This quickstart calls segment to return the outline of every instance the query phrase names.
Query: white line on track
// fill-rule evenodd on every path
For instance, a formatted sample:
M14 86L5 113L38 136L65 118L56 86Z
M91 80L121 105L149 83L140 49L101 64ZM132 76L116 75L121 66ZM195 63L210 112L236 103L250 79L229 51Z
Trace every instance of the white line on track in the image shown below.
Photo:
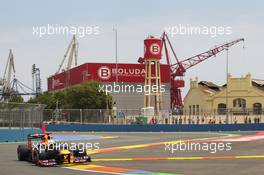
M69 169L77 171L93 172L96 173L107 174L122 175L126 175L123 173L111 172L107 172L101 171L91 170L79 169L68 167L64 167L62 168Z

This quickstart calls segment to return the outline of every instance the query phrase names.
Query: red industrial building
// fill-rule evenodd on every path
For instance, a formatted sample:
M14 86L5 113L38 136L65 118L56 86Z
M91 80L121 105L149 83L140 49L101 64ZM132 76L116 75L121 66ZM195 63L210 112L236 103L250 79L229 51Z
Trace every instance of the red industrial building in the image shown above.
M55 75L48 78L48 91L56 91L72 86L77 85L83 82L92 80L97 81L104 84L108 84L119 83L131 85L144 85L145 79L145 64L133 64L121 63L117 64L113 63L86 63L79 66L73 68L68 71L63 72ZM144 93L120 92L122 93L111 93L118 107L124 109L139 109L143 107ZM162 64L160 68L161 74L161 83L165 86L165 91L163 97L163 109L169 109L170 105L170 69L169 65Z

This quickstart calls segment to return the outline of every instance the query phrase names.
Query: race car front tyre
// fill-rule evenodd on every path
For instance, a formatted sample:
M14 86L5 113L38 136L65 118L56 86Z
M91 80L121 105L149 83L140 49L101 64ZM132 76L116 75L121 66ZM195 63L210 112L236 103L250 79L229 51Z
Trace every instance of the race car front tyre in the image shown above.
M92 162L90 155L87 160L87 162Z
M36 150L34 150L33 157L33 163L36 163L34 164L39 165L39 160L46 160L47 158L46 153L44 152L40 153Z
M62 165L64 161L64 155L57 154L59 155L56 155L55 159L57 164L60 165Z
M85 150L80 150L76 149L78 150L73 150L73 155L74 157L78 157L87 156L87 151Z

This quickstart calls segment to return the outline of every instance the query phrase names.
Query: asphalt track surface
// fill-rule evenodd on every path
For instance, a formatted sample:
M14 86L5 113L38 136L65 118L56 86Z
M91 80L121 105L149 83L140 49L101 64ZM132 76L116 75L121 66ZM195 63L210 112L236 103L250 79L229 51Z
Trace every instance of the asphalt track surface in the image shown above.
M126 174L139 174L150 174L154 175L162 174L209 175L213 174L216 175L220 174L245 175L251 174L260 175L264 175L264 132L257 132L215 133L205 132L200 132L180 133L175 133L79 133L55 133L57 139L59 138L71 140L71 142L96 143L100 144L100 150L91 151L92 162L88 164L69 165L53 167L39 167L27 162L22 162L17 160L16 149L20 143L0 143L0 175L73 175L81 175ZM193 142L203 144L208 143L225 143L230 142L232 150L226 151L218 151L215 153L210 153L210 151L199 150L176 150L173 152L165 149L166 145L179 144L181 139L181 143ZM78 139L78 141L73 140Z

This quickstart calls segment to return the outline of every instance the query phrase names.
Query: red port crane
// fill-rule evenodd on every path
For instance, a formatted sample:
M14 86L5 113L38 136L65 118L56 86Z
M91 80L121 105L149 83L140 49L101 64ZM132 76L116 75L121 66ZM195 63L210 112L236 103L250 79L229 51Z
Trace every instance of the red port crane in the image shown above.
M170 65L171 79L171 101L170 105L171 109L175 110L176 109L180 109L183 107L183 103L181 94L181 90L185 85L183 78L187 69L188 69L204 61L213 56L215 56L219 53L223 51L228 49L228 48L241 41L245 42L244 41L244 38L237 39L230 42L225 43L215 47L214 48L207 51L188 58L181 61L178 58L174 50L167 34L164 32L161 37L165 52L166 60L167 64ZM175 60L175 63L172 63L168 49L170 49ZM144 58L139 58L138 62L142 63L144 62Z

